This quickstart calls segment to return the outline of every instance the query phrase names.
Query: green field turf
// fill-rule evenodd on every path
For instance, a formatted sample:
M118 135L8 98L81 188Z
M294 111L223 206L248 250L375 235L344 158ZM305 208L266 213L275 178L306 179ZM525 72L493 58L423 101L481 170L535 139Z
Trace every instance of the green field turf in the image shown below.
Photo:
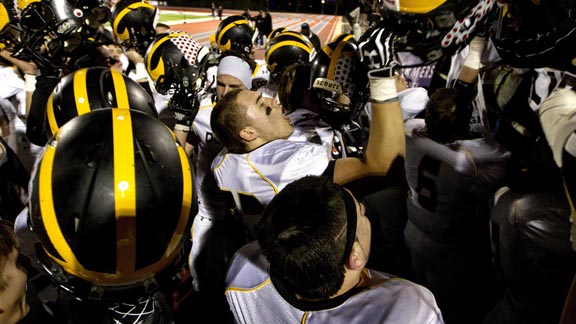
M162 14L161 12L159 19L160 22L167 22L177 20L182 20L195 19L211 17L211 14L201 15L193 15L184 13L180 14L176 13L170 13Z

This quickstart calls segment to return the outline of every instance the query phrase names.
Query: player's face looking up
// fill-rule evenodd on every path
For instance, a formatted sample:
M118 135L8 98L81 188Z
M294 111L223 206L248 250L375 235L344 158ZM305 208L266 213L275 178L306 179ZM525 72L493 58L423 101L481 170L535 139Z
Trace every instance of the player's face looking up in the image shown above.
M293 132L293 128L288 117L283 114L282 106L277 105L274 98L264 98L261 93L253 91L241 91L238 95L238 101L246 106L246 115L248 124L258 135L262 139L266 141L271 141L277 139L287 139Z

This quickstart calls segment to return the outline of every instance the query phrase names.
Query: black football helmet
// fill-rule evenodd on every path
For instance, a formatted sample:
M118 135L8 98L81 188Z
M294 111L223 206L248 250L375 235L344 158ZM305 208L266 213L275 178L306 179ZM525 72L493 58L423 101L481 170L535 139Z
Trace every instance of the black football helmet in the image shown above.
M232 50L248 55L252 53L253 45L252 40L253 34L253 30L248 20L243 15L233 15L226 18L219 23L216 33L216 42L219 48L222 52Z
M383 19L381 23L392 30L397 36L395 43L397 48L396 52L407 52L419 58L422 64L427 64L437 60L444 55L450 55L465 47L472 39L488 13L493 9L496 0L431 0L423 1L401 0L379 0L379 8Z
M162 94L167 94L174 91L183 90L189 93L198 92L204 88L205 84L205 74L210 53L209 49L197 42L192 35L184 32L177 31L159 35L150 46L145 56L145 61L147 70L158 92Z
M41 67L47 67L62 68L66 67L68 59L84 44L80 33L83 25L84 13L83 11L75 7L74 3L66 0L44 0L42 1L29 2L22 10L20 15L21 43L24 47L19 57L30 57L35 63Z
M265 53L265 58L271 79L275 82L278 82L283 71L288 66L296 63L301 64L309 64L315 53L312 43L304 36L297 32L285 30L279 33L271 39L268 42Z
M29 210L31 227L41 243L36 249L43 267L59 287L79 300L110 303L152 295L171 280L187 260L193 216L197 211L192 180L194 176L186 153L171 130L158 119L137 110L108 108L95 110L74 118L60 128L45 147L31 176Z
M4 48L12 49L21 42L20 35L21 31L18 22L19 21L18 14L14 6L7 6L4 2L0 2L0 49L6 49Z
M333 127L338 128L356 119L369 99L369 84L366 69L360 61L357 43L352 34L342 34L329 44L325 45L312 61L310 84L310 90L312 101L317 105L322 119Z
M147 49L155 38L155 28L159 18L159 13L157 7L144 0L120 0L113 5L111 12L111 23L113 32L120 41L122 45L128 49L134 49L142 55L145 55Z
M99 67L81 68L63 77L57 85L48 99L46 108L47 120L46 131L49 138L68 121L75 117L97 109L108 108L132 109L142 111L156 118L158 117L154 100L142 86L122 73L110 68Z

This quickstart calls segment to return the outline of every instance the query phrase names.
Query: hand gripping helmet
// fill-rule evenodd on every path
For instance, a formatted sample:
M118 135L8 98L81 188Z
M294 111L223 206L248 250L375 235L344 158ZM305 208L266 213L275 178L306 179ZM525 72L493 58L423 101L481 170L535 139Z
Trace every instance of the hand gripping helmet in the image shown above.
M396 41L397 52L407 52L419 58L422 64L427 64L437 60L444 55L450 55L466 46L472 39L478 27L482 24L487 13L491 11L496 0L429 0L425 1L405 0L380 0L380 9L384 25L393 30L398 37Z
M111 24L114 35L120 40L122 45L129 49L134 49L143 56L148 47L154 39L155 35L155 29L159 16L158 8L144 0L120 0L111 8Z
M0 2L0 49L9 48L13 48L20 43L20 28L18 24L18 15L14 6L7 5L7 2Z
M185 91L189 93L198 92L204 87L205 75L210 52L209 49L197 42L190 34L183 32L171 32L171 33L159 35L150 46L145 56L145 61L147 70L158 92L162 94L167 94L174 91Z
M114 108L139 110L157 118L158 116L153 99L142 86L122 73L110 68L99 67L81 68L63 77L54 89L47 102L46 112L47 116L47 127L46 131L49 138L68 121L75 117L97 109L108 108Z
M322 119L333 127L338 128L356 118L369 99L369 90L367 72L360 60L357 44L352 34L342 34L329 44L325 45L312 61L310 84L311 99L317 105Z
M96 110L73 119L57 131L38 159L31 178L30 215L31 227L41 243L37 249L42 265L58 286L80 300L110 303L152 295L171 281L186 260L192 217L197 211L192 180L193 174L185 151L178 143L172 131L159 120L139 111L109 108Z
M309 64L315 53L313 45L308 39L297 32L291 31L283 31L274 36L268 43L265 54L265 58L271 79L277 83L280 78L281 74L286 67L295 63L302 64Z
M22 54L30 57L38 66L62 68L66 66L66 61L83 43L80 34L82 28L84 15L83 11L74 7L73 3L66 0L46 0L28 3L22 10L20 16L21 40L22 44L25 48Z
M252 53L253 44L252 42L253 30L248 20L243 15L233 15L226 18L219 23L216 33L216 42L219 48L222 52L232 50L240 52L248 55Z

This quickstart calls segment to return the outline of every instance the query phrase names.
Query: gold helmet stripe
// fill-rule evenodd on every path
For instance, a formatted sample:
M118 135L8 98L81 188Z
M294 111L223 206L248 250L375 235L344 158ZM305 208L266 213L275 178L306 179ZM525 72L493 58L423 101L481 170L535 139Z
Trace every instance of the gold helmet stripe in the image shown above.
M129 40L130 35L127 27L123 33L119 33L118 29L118 25L124 16L133 11L143 7L151 10L156 11L157 8L145 1L136 2L128 6L119 12L113 23L113 30L117 37L123 40Z
M347 42L350 38L353 38L353 35L347 35L342 39L338 42L337 46L331 54L333 54L329 56L335 55L336 57L340 57L340 55L343 49ZM333 79L337 64L338 64L338 59L331 59L329 69L327 75L329 79Z
M116 259L117 269L120 273L127 274L134 272L135 266L135 252L136 248L134 238L138 236L135 232L136 226L136 183L134 153L134 143L132 133L132 120L129 109L112 109L113 135L114 150L113 154L114 164L114 186L115 206L117 250Z
M74 253L63 235L58 222L53 202L52 177L52 171L56 151L57 139L47 145L43 156L39 166L39 175L38 179L39 185L39 199L43 225L50 240L56 250L62 259L62 262L59 258L51 257L60 265L74 274L83 269L75 257ZM71 268L69 265L75 265ZM57 132L56 136L60 135Z
M286 40L288 41L282 41L275 44L269 49L266 52L266 61L268 61L270 56L277 48L287 46L296 46L304 50L309 54L311 53L312 49L304 43L300 42L302 41Z
M53 103L53 98L54 94L52 93L49 98L47 104L47 117L49 126L52 134L56 133L58 129L58 125L55 117Z
M78 116L87 113L91 111L88 94L87 79L87 75L88 69L84 68L76 71L73 76L73 81L74 95L77 113Z
M423 14L428 13L434 10L446 2L446 0L391 0L385 0L385 5L389 8L398 12L403 13L412 13Z
M228 30L237 26L238 25L246 25L250 26L246 20L239 19L239 20L233 22L224 27L217 36L217 43L220 48L222 51L226 51L231 49L231 41L229 38L226 44L221 44L222 37L223 37Z
M160 77L165 74L164 60L163 60L161 55L158 55L158 62L156 67L152 67L152 59L157 55L153 55L158 49L162 44L174 37L172 34L165 36L156 42L154 42L152 46L148 51L147 60L146 65L148 73L153 82L157 82Z
M181 214L175 232L168 245L166 252L170 255L176 255L179 251L179 244L186 233L185 229L190 217L190 210L192 205L193 189L192 174L186 153L183 147L176 142L177 147L181 162L183 183L182 202Z
M128 92L123 74L120 72L113 69L110 69L113 82L115 91L116 102L117 108L124 109L129 109L130 107L128 95Z

